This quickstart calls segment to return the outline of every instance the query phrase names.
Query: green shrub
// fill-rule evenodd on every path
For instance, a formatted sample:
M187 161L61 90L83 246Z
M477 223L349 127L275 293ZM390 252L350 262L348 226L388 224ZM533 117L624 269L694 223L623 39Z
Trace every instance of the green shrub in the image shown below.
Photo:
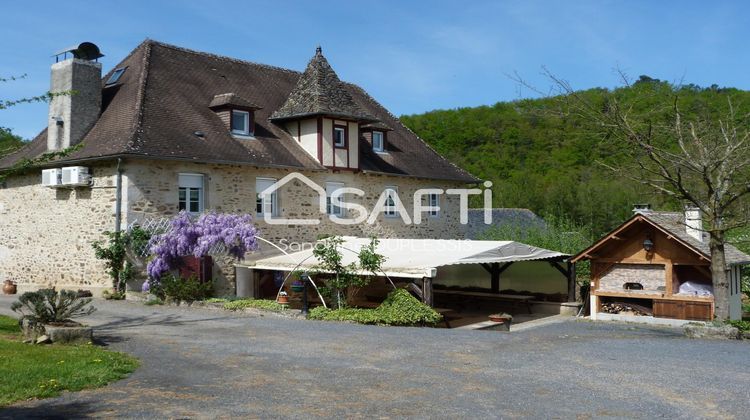
M157 298L156 299L152 299L145 302L144 301L144 305L148 306L163 305L164 303L163 299Z
M114 291L104 290L102 293L102 297L107 300L124 300L126 297L125 291Z
M162 295L167 299L177 302L186 302L190 303L195 301L209 299L213 293L213 287L212 283L208 282L203 283L193 276L187 279L183 279L177 276L171 275L162 278L157 291L152 291L158 296Z
M52 323L60 323L69 321L73 318L89 315L97 309L90 305L92 298L80 298L77 291L63 290L58 292L54 289L41 289L33 292L27 292L21 295L18 300L11 305L11 309L30 321L43 324Z
M390 293L386 300L378 307L374 309L347 308L331 310L321 307L314 308L309 312L308 319L332 321L347 321L367 324L404 326L425 325L434 325L442 320L442 316L426 305L415 298L407 291L403 289L397 289Z
M229 302L229 299L225 298L210 298L205 301L208 303L224 303Z
M741 332L745 332L750 331L750 321L740 320L736 320L734 321L727 321L727 324L737 328Z
M284 308L273 300L249 299L240 299L235 301L226 302L223 306L224 309L236 311L246 308L253 308L260 309L277 312L281 312Z
M321 306L310 310L307 319L331 321L348 321L363 324L370 324L387 325L382 316L376 309L349 308L335 309L331 310Z

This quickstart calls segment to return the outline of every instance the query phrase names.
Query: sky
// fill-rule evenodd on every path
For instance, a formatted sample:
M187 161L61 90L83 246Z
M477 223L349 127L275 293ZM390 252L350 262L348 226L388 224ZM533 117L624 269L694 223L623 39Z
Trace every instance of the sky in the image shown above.
M105 74L146 38L201 51L303 71L318 44L341 79L358 84L396 115L420 113L432 110L484 105L538 95L522 86L510 75L516 74L544 92L552 84L541 74L544 67L576 88L617 87L620 81L616 68L635 78L642 74L669 81L750 89L750 1L533 1L301 1L149 1L129 0L92 2L69 0L64 1L7 1L2 4L3 24L0 33L0 77L26 75L24 79L0 83L0 101L42 94L49 89L49 68L55 51L87 41L96 43L106 56L102 60ZM46 104L27 104L0 111L0 125L30 139L48 124Z

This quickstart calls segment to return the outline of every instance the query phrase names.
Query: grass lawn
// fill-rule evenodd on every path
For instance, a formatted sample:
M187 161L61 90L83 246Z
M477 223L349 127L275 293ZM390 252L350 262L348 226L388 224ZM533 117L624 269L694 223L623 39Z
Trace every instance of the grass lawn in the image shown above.
M139 366L137 360L125 354L109 351L94 345L69 346L63 345L37 345L23 344L16 319L0 315L0 407L5 406L17 401L35 398L46 398L55 396L65 390L72 391L100 387L125 377Z

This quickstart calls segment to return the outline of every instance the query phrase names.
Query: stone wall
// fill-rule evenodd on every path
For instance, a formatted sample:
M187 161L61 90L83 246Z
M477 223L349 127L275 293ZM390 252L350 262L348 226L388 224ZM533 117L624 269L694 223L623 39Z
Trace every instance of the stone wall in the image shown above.
M115 164L91 166L94 187L80 188L49 188L41 186L41 170L36 170L24 175L10 177L0 189L0 281L8 279L18 282L20 292L47 286L55 286L72 289L83 288L97 292L111 284L101 261L95 258L91 243L105 238L102 232L114 230L115 185Z
M599 290L614 291L623 291L623 285L627 282L640 283L645 291L664 291L666 283L665 270L664 265L642 264L615 264L612 268L599 279Z
M280 179L293 171L252 167L157 161L132 161L125 165L128 211L126 217L126 223L141 222L147 219L173 216L178 213L178 177L180 173L199 173L205 176L205 209L220 212L249 213L255 215L256 199L255 182L257 177ZM463 227L459 222L459 196L442 196L440 204L443 209L438 218L431 218L424 214L420 225L405 225L401 218L387 218L381 214L374 224L344 225L335 224L319 212L318 193L300 180L293 180L278 191L279 216L300 219L323 219L319 225L270 225L260 218L256 220L261 236L292 252L307 243L313 243L320 235L329 234L342 235L417 238L463 238ZM326 182L341 182L346 187L355 187L364 190L366 195L362 198L347 195L346 200L363 205L370 211L386 186L397 186L399 195L410 216L413 217L413 192L420 188L464 188L463 184L401 177L356 173L345 171L335 173L329 172L307 172L303 174L324 188ZM234 270L231 264L225 261L214 270L218 283L224 286L220 292L234 290Z
M91 245L93 241L106 239L103 232L114 230L115 186L115 166L114 162L92 166L93 188L42 188L40 169L9 178L0 193L0 281L10 279L18 282L21 291L47 286L73 289L84 288L98 293L111 285L103 264L95 258ZM178 173L200 173L205 175L206 210L255 214L255 177L283 178L291 171L237 166L140 160L123 162L123 227L150 218L173 217L178 211ZM443 209L438 218L430 218L425 214L421 225L405 225L400 218L387 218L381 215L374 224L344 226L332 223L324 214L322 224L309 226L268 225L261 219L256 221L263 237L291 251L301 244L314 242L321 234L419 238L463 238L463 228L459 222L459 201L457 196L442 196L440 204ZM398 177L346 172L313 172L305 174L323 187L326 182L343 182L345 186L363 189L367 193L364 198L351 200L371 210L385 186L398 186L398 192L411 218L413 214L412 193L419 188L463 188L463 184ZM299 180L293 180L278 192L281 217L320 219L317 193ZM231 260L220 258L215 273L222 292L234 291L234 271Z
M257 177L280 179L292 172L285 170L256 168L237 166L148 161L127 163L124 168L127 179L128 223L154 217L172 216L178 213L177 181L179 173L198 173L206 175L206 209L221 212L250 213L255 215L256 196L255 181ZM313 241L321 234L334 234L359 236L373 234L386 237L429 238L461 238L463 230L459 222L459 204L457 196L443 196L440 203L443 210L438 218L430 218L425 214L420 225L405 225L400 218L387 218L380 214L375 224L341 226L334 223L319 213L317 193L301 181L293 180L279 190L280 217L310 219L323 219L319 225L295 226L266 224L262 218L255 220L265 238L277 242L282 240ZM362 200L348 195L346 200L363 205L370 211L386 186L398 186L398 193L411 217L413 213L412 195L418 188L462 188L462 184L428 180L347 172L309 172L304 175L324 187L326 182L341 182L346 187L355 187L364 190L366 195Z

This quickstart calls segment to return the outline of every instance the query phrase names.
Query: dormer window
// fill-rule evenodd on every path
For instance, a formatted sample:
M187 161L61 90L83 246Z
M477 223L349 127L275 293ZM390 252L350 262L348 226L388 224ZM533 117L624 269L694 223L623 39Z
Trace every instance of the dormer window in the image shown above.
M385 152L385 147L384 132L380 131L372 131L372 139L373 151L378 152Z
M338 148L346 148L346 131L347 131L345 126L334 126L334 146Z
M254 115L256 111L263 108L233 93L225 93L214 96L209 106L215 113L225 126L230 134L236 138L254 139L255 131L255 119Z
M236 110L232 110L231 115L231 130L232 134L242 136L252 136L253 134L252 122L251 113L248 111Z
M387 132L393 130L388 126L381 122L373 122L360 126L362 131L364 140L369 142L371 144L373 152L378 153L387 153Z

